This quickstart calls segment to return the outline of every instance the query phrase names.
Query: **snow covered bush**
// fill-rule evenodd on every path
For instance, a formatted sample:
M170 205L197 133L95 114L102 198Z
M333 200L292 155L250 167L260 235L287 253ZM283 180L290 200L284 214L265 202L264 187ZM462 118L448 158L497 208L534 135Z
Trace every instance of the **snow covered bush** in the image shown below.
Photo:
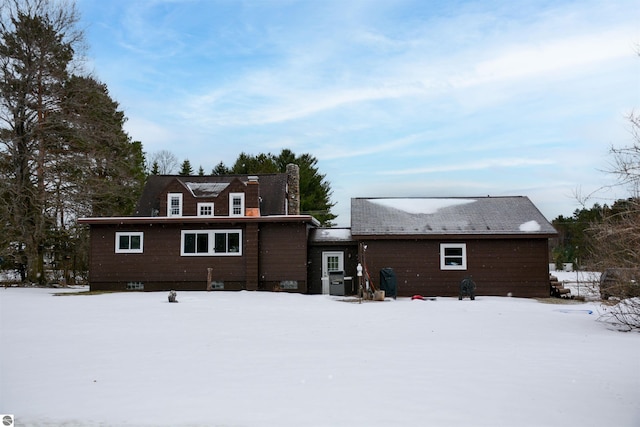
M636 329L640 330L640 298L636 297L622 300L613 305L609 305L603 304L604 310L601 320L624 330L630 331Z

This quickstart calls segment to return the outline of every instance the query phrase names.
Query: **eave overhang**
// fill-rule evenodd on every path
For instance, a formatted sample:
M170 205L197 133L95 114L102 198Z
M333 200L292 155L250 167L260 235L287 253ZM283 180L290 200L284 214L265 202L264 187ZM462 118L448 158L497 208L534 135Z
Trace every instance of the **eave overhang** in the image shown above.
M320 225L319 221L312 216L308 215L273 215L269 216L239 216L235 217L219 216L206 217L200 216L164 217L104 217L82 218L78 219L78 224L91 225L137 225L160 224L227 224L260 223L305 223L316 227Z
M525 233L520 233L496 232L494 233L443 233L421 234L377 234L373 233L369 234L352 234L353 240L472 240L485 239L483 240L502 239L545 239L557 237L557 233L537 233L533 232Z

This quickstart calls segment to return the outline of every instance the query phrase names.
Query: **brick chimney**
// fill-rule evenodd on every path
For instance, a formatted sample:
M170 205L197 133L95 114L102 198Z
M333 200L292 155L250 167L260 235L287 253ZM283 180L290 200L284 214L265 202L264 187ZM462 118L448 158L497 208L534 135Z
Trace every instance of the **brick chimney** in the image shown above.
M260 216L259 185L259 180L258 176L248 176L248 180L246 189L245 194L245 216Z
M286 166L287 180L287 215L300 215L300 187L299 183L300 179L299 166L295 164L289 164Z

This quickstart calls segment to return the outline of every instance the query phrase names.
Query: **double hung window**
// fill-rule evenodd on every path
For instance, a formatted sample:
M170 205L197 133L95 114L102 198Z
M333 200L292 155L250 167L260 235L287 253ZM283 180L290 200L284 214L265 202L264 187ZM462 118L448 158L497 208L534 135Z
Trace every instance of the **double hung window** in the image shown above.
M167 216L171 217L178 216L182 216L183 197L182 193L169 193L167 197Z
M441 270L466 270L467 268L466 243L442 243L440 246L440 266Z
M244 216L245 207L244 206L245 204L244 193L230 193L229 198L229 216Z

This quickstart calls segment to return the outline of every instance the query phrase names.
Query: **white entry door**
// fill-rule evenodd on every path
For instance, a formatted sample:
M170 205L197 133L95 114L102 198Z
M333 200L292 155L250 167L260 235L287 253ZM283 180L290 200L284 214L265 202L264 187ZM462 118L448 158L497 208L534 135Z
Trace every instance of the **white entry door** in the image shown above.
M325 252L322 252L322 294L330 294L329 276L329 272L334 271L344 271L344 253L340 251L329 251Z

